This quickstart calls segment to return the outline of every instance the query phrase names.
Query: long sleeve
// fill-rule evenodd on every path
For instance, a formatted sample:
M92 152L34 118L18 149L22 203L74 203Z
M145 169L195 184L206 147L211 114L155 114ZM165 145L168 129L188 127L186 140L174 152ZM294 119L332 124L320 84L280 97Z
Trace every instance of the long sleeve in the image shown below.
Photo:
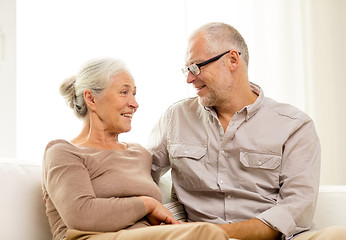
M169 131L168 127L169 116L168 118L169 109L166 113L162 116L154 127L149 138L147 146L148 150L152 153L153 161L151 172L153 178L156 183L158 183L161 176L169 170L170 166L169 154L167 150L167 131Z
M88 171L86 167L78 156L74 155L67 150L60 147L53 147L47 151L45 158L45 164L46 176L45 180L47 191L62 219L66 224L68 228L93 231L116 231L133 224L140 219L145 216L145 208L143 203L138 197L118 198L97 198L93 189Z
M277 204L256 217L268 223L281 232L288 236L301 231L307 230L311 228L314 212L316 205L319 183L320 159L320 144L312 121L308 121L290 136L285 144L282 159L282 165L280 181L280 189L278 197Z
M53 231L61 231L60 228L70 228L88 231L95 231L99 232L116 231L135 224L146 215L144 203L136 196L149 196L161 201L161 193L150 175L151 159L150 153L146 149L136 147L127 151L117 151L119 152L107 151L81 150L66 142L56 141L52 141L47 147L44 158L43 165L43 190L46 203L47 213L50 224Z

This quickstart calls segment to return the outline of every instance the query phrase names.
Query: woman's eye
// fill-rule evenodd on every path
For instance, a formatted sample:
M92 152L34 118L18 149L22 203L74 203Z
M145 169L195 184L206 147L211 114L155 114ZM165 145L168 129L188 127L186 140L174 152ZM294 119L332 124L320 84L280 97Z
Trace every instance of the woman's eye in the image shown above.
M128 94L128 91L122 91L121 94L126 95Z

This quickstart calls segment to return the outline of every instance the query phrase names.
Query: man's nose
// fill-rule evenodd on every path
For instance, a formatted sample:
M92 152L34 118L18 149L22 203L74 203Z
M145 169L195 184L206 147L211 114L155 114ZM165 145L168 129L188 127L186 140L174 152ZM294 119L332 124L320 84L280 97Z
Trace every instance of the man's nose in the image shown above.
M196 76L194 75L189 71L187 75L187 76L186 82L189 84L191 84L196 78Z

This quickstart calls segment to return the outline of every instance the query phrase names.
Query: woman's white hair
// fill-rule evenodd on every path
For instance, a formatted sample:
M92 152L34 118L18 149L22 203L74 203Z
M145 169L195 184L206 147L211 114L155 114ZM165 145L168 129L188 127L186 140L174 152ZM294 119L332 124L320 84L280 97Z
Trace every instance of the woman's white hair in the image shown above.
M84 91L88 89L92 91L96 95L100 94L102 91L110 85L112 77L118 75L123 72L129 72L124 63L120 60L112 58L96 58L88 61L83 64L77 74L70 77L64 80L60 87L60 94L65 98L66 102L74 111L77 116L78 117L83 119L87 113L87 107L84 98Z
M213 23L208 23L204 25L199 28L191 35L190 40L200 34L202 34L206 41L208 47L208 51L213 54L219 54L223 52L227 51L231 49L235 49L242 54L240 55L244 60L247 68L249 61L249 54L247 45L244 39L238 31L233 27L227 24L219 22L211 22Z

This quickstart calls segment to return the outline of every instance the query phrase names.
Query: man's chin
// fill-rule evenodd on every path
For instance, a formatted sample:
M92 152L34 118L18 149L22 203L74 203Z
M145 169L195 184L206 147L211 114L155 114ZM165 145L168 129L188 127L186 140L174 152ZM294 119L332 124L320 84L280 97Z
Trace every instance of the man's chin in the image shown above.
M198 100L199 104L205 107L213 107L215 105L215 101L214 100L207 97L202 97L198 96Z

